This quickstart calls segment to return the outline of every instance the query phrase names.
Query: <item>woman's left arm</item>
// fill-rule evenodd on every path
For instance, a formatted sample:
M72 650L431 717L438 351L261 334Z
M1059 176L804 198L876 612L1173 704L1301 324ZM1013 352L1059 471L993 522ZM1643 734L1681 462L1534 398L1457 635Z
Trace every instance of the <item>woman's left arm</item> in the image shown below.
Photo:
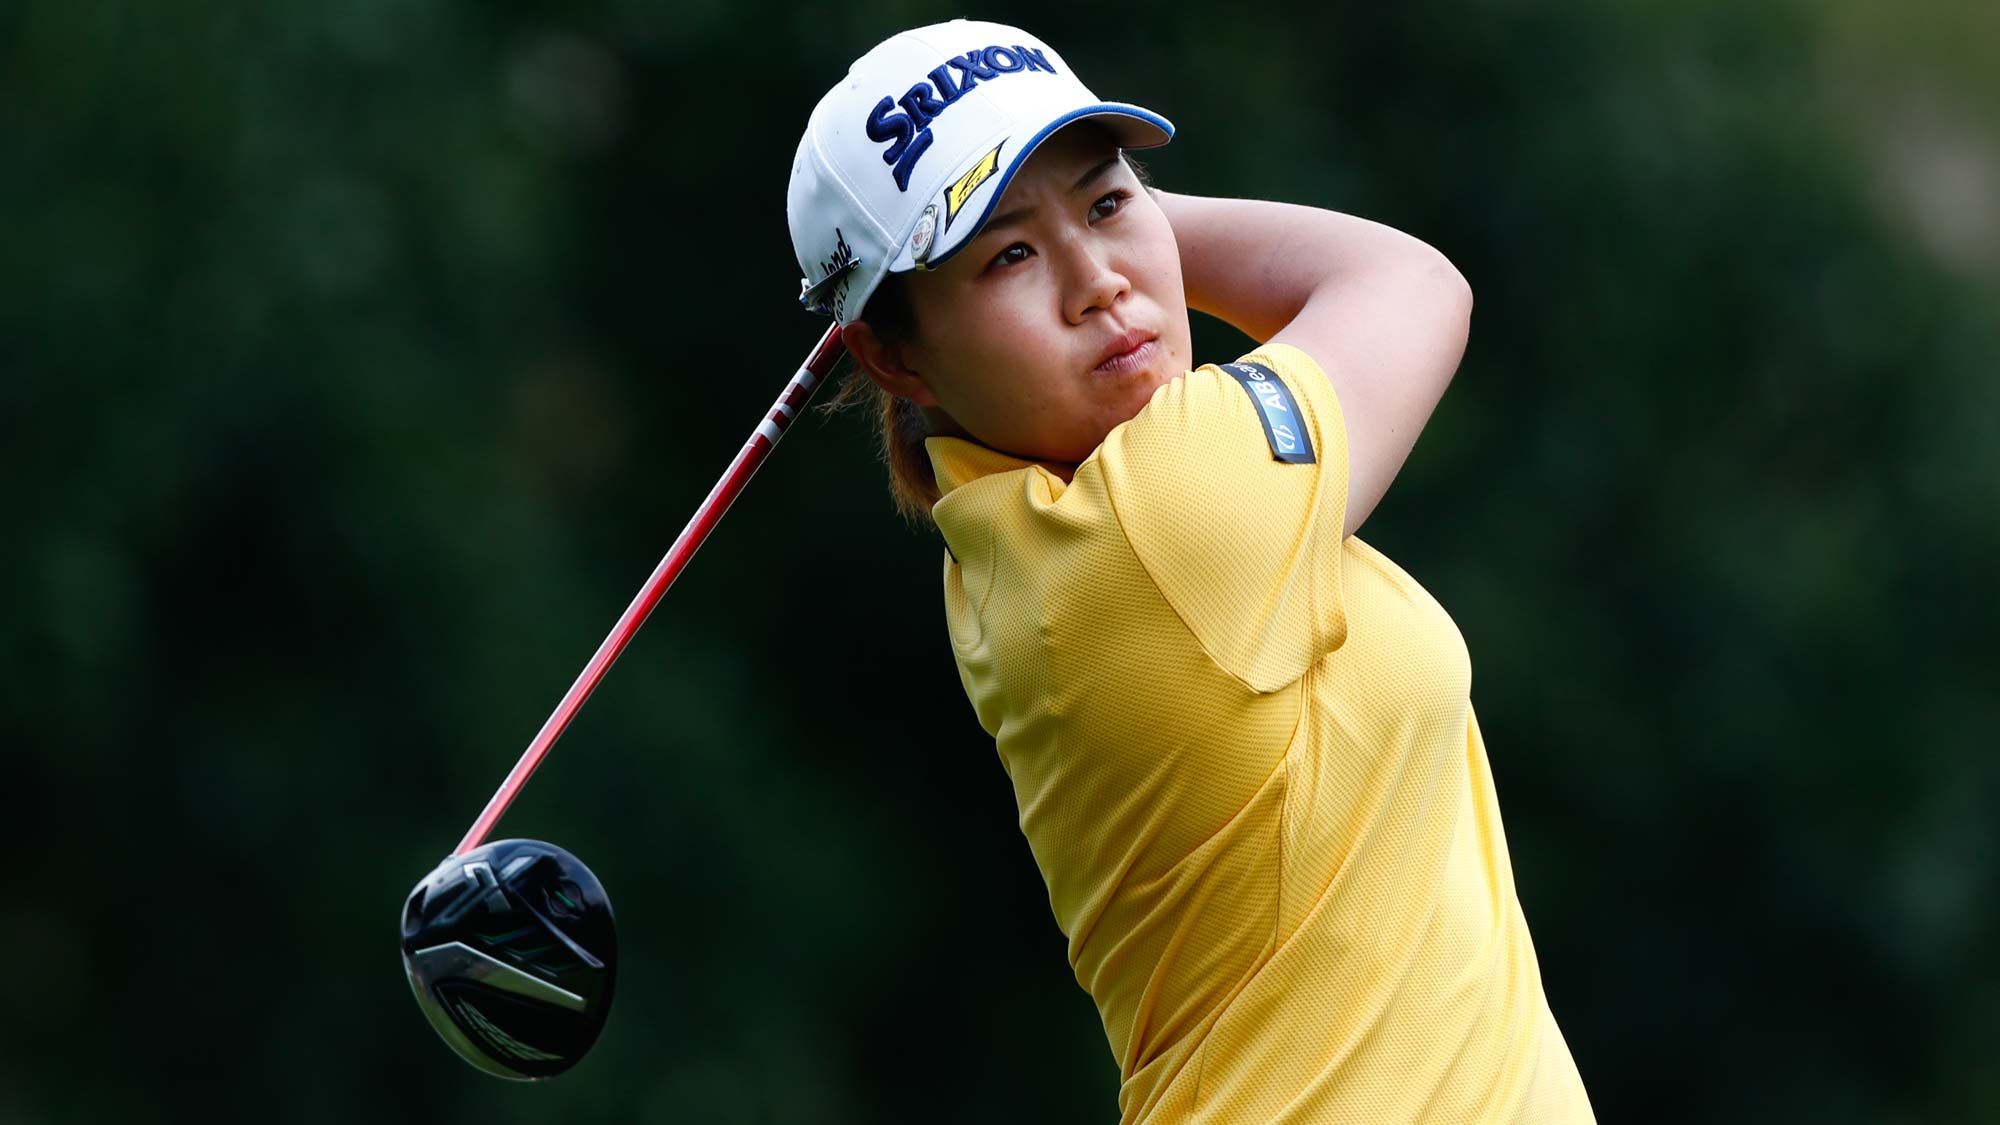
M1178 239L1189 307L1223 318L1258 341L1289 343L1313 357L1334 385L1348 429L1349 483L1344 534L1353 534L1385 494L1457 368L1467 340L1472 299L1468 283L1442 254L1416 238L1358 217L1308 207L1260 201L1196 197L1154 192Z

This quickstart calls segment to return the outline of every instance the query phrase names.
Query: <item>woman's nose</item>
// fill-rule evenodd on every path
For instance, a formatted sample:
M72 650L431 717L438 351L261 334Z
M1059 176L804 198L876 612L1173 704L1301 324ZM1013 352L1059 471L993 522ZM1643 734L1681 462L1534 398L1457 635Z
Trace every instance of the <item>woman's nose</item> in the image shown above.
M1071 325L1081 325L1093 311L1111 308L1118 299L1130 290L1130 282L1101 249L1088 246L1074 246L1071 251L1071 273L1065 305L1065 318Z

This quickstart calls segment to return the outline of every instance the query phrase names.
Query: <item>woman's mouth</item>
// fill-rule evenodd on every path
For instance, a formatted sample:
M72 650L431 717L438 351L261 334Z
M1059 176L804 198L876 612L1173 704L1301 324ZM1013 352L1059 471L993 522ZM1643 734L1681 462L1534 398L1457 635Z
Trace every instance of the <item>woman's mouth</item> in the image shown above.
M1155 359L1159 348L1156 334L1132 329L1113 340L1093 370L1094 374L1106 376L1127 375L1144 369Z

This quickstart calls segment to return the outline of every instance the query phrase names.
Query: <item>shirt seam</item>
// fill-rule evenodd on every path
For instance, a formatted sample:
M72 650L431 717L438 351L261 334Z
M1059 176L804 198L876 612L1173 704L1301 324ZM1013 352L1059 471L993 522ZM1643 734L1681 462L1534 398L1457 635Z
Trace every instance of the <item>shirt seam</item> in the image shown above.
M1142 553L1132 541L1124 523L1111 474L1105 472L1103 476L1106 500L1111 510L1112 519L1129 553L1154 589L1161 602L1166 606L1208 662L1216 669L1254 694L1259 696L1273 694L1291 686L1296 680L1269 691L1261 690L1226 665L1214 654L1171 597L1167 594Z
M1277 876L1268 952L1239 983L1236 989L1217 1011L1198 1045L1193 1096L1194 1111L1199 1113L1202 1107L1208 1057L1215 1031L1241 998L1290 942L1290 934L1281 942L1279 935L1284 922L1285 876L1287 868L1287 829L1294 790L1294 749L1299 745L1308 710L1310 686L1304 682L1311 678L1318 665L1316 661L1292 686L1299 690L1299 707L1277 770L1283 774L1284 791L1276 826Z

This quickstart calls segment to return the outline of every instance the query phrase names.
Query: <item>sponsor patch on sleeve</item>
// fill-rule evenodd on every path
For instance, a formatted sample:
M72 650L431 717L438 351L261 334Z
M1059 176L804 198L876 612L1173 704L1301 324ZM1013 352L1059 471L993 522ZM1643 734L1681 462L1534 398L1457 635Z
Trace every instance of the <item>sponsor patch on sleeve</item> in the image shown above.
M1316 460L1302 416L1289 389L1271 369L1257 363L1237 362L1220 365L1222 370L1230 374L1246 390L1257 407L1274 460L1294 464L1311 464Z

